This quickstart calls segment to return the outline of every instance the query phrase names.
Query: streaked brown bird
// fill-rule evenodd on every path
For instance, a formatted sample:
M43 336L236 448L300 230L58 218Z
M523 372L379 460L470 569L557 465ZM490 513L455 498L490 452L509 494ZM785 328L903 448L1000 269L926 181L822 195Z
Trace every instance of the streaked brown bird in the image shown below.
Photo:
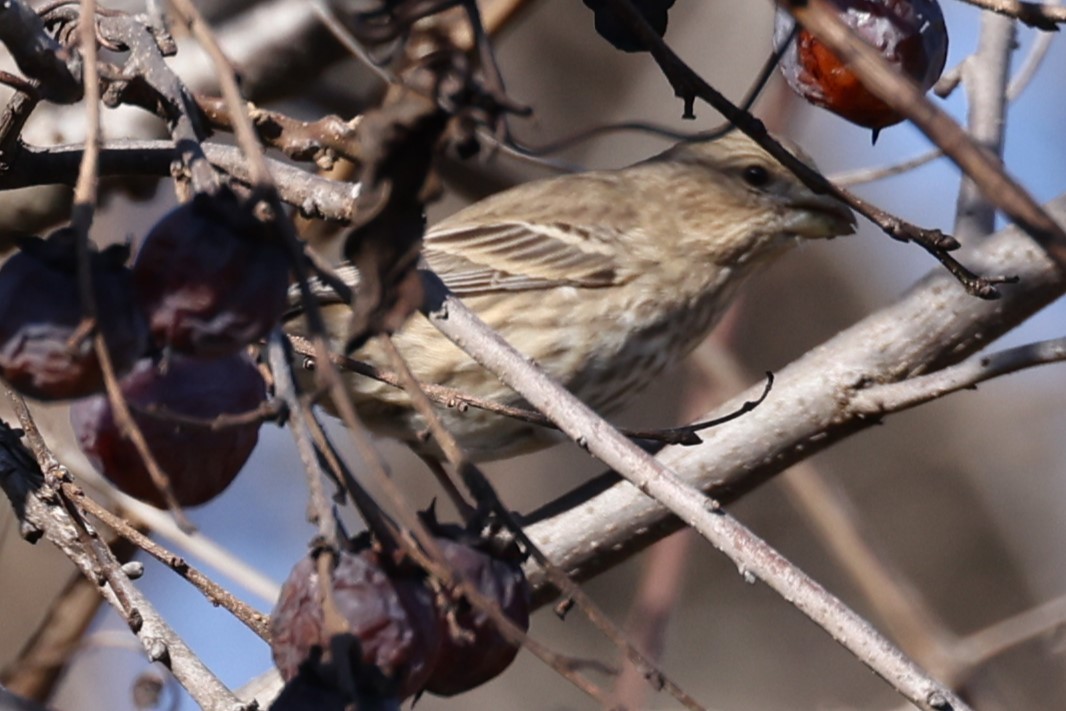
M590 406L606 416L616 411L701 342L727 307L744 278L803 239L829 238L852 233L855 222L851 211L836 198L815 194L748 137L735 131L713 142L679 144L652 158L623 169L567 175L519 185L470 206L427 231L423 263L489 325ZM393 338L417 379L510 405L526 406L521 398L440 334L426 319L416 314ZM441 419L475 461L502 458L546 446L560 438L553 430L473 408L463 411L441 407ZM432 446L417 435L426 428L402 390L356 374L346 375L359 412L373 431L403 440L422 453L435 456ZM336 348L343 348L351 310L321 289L325 318ZM373 340L353 355L387 371L389 362ZM285 327L292 332L304 334L303 318L293 318ZM357 285L355 269L341 268L342 277ZM814 165L800 149L788 147L805 162Z

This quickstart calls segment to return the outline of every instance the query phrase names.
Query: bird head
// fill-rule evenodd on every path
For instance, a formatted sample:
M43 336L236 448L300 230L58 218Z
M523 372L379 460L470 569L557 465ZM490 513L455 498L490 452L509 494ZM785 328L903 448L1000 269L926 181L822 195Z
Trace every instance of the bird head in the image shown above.
M720 264L734 264L764 253L776 251L770 248L800 239L830 238L854 233L856 219L848 206L835 196L816 193L749 137L735 130L725 136L712 141L682 143L647 161L648 165L665 162L687 172L686 180L674 182L686 187L672 194L677 203L674 208L682 218L690 222L702 220L704 234L716 234L723 253L714 259ZM799 147L787 141L778 139L797 159L817 171L814 161ZM731 234L729 240L720 236Z

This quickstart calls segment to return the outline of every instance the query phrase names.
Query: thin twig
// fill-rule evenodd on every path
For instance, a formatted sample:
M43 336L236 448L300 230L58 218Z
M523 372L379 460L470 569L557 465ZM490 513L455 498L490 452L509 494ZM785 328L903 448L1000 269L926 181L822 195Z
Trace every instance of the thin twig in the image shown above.
M998 622L961 639L957 651L960 657L965 660L965 667L957 671L957 679L962 682L990 660L1021 644L1040 636L1061 628L1066 624L1066 596L1060 596Z
M650 549L641 576L628 616L626 629L637 649L643 650L650 661L657 662L662 656L668 624L678 605L684 578L691 559L688 553L695 538L691 531L685 530L663 540ZM637 665L627 659L615 683L614 696L620 708L647 708L648 675Z
M1025 369L1066 360L1066 338L1058 338L1024 345L988 355L976 356L966 361L933 373L916 376L899 382L878 384L858 389L849 403L854 412L874 416L903 411L965 389L974 389L980 383Z
M284 201L296 207L308 216L348 223L356 217L357 185L323 178L291 165L270 159L270 171L280 179L279 194ZM71 185L75 182L83 150L81 144L42 148L26 147L19 154L19 159L0 175L0 190L57 183ZM180 158L172 141L115 141L104 144L100 156L100 175L140 176L144 175L168 177L173 161ZM239 148L208 143L202 146L212 164L229 174L238 182L250 185L252 178Z
M273 374L277 396L286 403L289 417L289 427L306 474L310 496L310 508L312 519L324 544L334 551L341 550L341 537L332 506L325 493L322 469L304 418L304 411L293 379L286 352L284 336L276 328L268 340L268 361Z
M192 566L184 559L156 543L118 516L114 514L86 495L84 491L72 483L65 483L61 486L65 494L71 501L118 534L165 565L198 589L211 604L222 607L230 612L253 632L265 641L270 641L268 617L244 603Z
M908 172L942 157L944 153L938 149L934 149L908 159L885 166L870 168L862 168L850 171L838 173L828 176L829 180L840 187L850 187L880 180Z
M773 373L766 372L767 378L763 392L755 399L746 401L735 410L719 417L682 426L667 428L645 429L615 428L629 438L665 444L695 445L701 442L698 432L724 424L744 415L760 405L768 395L773 385ZM418 386L427 397L438 405L463 411L468 407L472 407L551 429L558 429L557 425L539 411L504 404L469 394L453 388L432 383L419 382ZM404 389L403 377L394 370L384 370L373 365L339 353L331 352L330 359L335 365L347 371L359 374L400 389ZM312 343L299 335L287 334L295 352L314 362L316 357Z
M236 81L234 69L219 45L217 39L199 11L189 0L171 0L172 7L179 13L191 32L209 56L217 71L217 77L223 97L230 109L230 117L238 144L250 168L252 185L260 189L273 189L274 182L264 157L261 145L258 141L252 122L249 117L246 105Z

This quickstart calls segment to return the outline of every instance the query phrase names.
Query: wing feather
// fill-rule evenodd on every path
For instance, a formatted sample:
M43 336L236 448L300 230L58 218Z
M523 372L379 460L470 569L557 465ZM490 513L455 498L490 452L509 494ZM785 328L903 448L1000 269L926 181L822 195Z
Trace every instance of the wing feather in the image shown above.
M610 172L566 176L566 180L548 180L528 183L515 190L502 192L468 207L427 232L423 247L423 263L436 272L453 292L464 295L543 289L564 286L599 288L627 282L636 275L618 263L611 253L623 239L616 231L636 228L636 217L625 212L625 206L632 197L626 183ZM600 195L599 201L614 205L612 227L574 227L575 220L560 220L560 206L573 206L574 193ZM317 298L325 302L340 301L331 289L313 278L312 288ZM336 271L353 287L358 283L358 272L350 265L343 265ZM292 288L289 295L294 307L298 308L298 289Z
M448 226L427 233L423 255L427 265L439 274L450 289L461 295L540 289L561 286L592 288L614 285L628 279L606 247L613 237L605 231L580 230L559 224L544 224L525 222L502 222L490 224Z

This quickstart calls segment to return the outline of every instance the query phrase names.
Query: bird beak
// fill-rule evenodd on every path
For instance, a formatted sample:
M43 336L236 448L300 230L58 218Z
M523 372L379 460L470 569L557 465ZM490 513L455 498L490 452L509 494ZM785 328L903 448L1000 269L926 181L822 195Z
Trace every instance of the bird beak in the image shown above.
M838 198L828 195L808 194L790 204L793 215L788 226L789 230L801 237L816 239L847 235L855 232L856 220L852 210Z

